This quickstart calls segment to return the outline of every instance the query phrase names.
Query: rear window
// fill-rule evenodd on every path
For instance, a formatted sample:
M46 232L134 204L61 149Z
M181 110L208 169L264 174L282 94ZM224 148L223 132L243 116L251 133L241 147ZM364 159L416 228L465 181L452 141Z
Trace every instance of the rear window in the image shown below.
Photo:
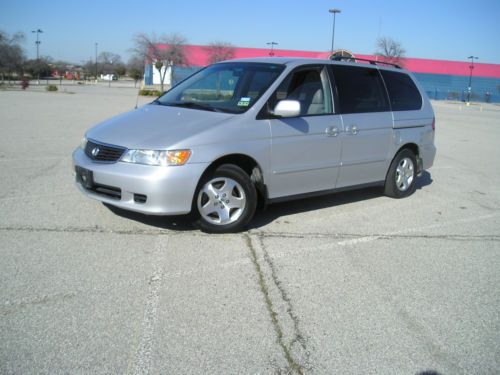
M341 113L355 113L378 112L390 111L387 95L380 75L376 69L336 65L331 65L338 94L340 109Z
M391 105L393 111L398 111L419 110L422 106L422 98L414 82L407 74L389 71L381 71L381 73L387 88Z

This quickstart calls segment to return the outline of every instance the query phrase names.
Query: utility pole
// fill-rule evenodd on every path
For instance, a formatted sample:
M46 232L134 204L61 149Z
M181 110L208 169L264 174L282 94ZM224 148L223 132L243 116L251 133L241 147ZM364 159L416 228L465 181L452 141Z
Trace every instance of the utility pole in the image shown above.
M472 55L467 58L470 59L471 59L471 65L469 65L470 72L469 79L468 90L467 101L468 105L470 102L472 87L471 88L472 79L472 75L474 67L474 59L478 59L478 57Z
M37 65L37 84L41 83L39 81L40 76L39 71L40 68L39 63L39 46L41 43L41 41L39 39L39 34L44 32L40 29L36 29L38 30L33 30L32 33L36 33L36 43L35 41L36 47Z
M97 84L97 56L98 44L99 43L95 42L95 78Z
M271 49L269 53L269 56L274 56L274 46L279 44L278 43L273 41L271 42L267 42L266 44L271 46Z

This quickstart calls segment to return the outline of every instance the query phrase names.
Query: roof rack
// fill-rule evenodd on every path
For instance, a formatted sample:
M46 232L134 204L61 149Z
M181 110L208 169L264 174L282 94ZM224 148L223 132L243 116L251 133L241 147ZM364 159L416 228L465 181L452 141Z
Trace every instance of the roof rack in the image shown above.
M387 65L392 66L396 68L401 69L401 66L397 64L382 61L378 61L369 59L359 58L351 56L352 57L346 56L336 56L331 60L336 61L340 61L344 60L351 61L356 61L356 60L368 62L372 65L384 64Z

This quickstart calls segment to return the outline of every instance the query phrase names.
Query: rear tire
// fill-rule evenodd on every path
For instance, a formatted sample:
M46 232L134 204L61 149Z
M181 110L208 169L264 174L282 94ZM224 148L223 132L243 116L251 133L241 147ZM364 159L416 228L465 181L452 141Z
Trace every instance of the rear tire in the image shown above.
M385 195L395 198L403 198L413 194L416 189L417 167L417 163L415 155L410 149L403 149L395 156L389 168L386 178L384 190Z
M199 214L195 224L203 231L211 233L227 233L241 231L248 222L253 218L257 204L257 193L255 187L247 173L237 166L230 164L225 164L220 166L211 173L205 176L200 183L195 195L193 205L193 211Z

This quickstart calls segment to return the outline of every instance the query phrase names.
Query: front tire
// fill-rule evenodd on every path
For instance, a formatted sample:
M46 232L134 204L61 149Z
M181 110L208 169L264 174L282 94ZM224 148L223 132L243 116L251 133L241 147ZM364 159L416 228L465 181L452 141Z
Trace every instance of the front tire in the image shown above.
M225 164L220 166L213 172L204 177L199 186L195 195L193 205L199 217L196 223L203 231L211 233L227 233L240 231L253 217L256 209L257 201L257 193L255 187L247 173L237 166L229 164Z
M386 178L384 190L385 195L395 198L403 198L413 194L416 189L417 167L417 163L415 155L410 149L403 149L395 156L389 168Z

